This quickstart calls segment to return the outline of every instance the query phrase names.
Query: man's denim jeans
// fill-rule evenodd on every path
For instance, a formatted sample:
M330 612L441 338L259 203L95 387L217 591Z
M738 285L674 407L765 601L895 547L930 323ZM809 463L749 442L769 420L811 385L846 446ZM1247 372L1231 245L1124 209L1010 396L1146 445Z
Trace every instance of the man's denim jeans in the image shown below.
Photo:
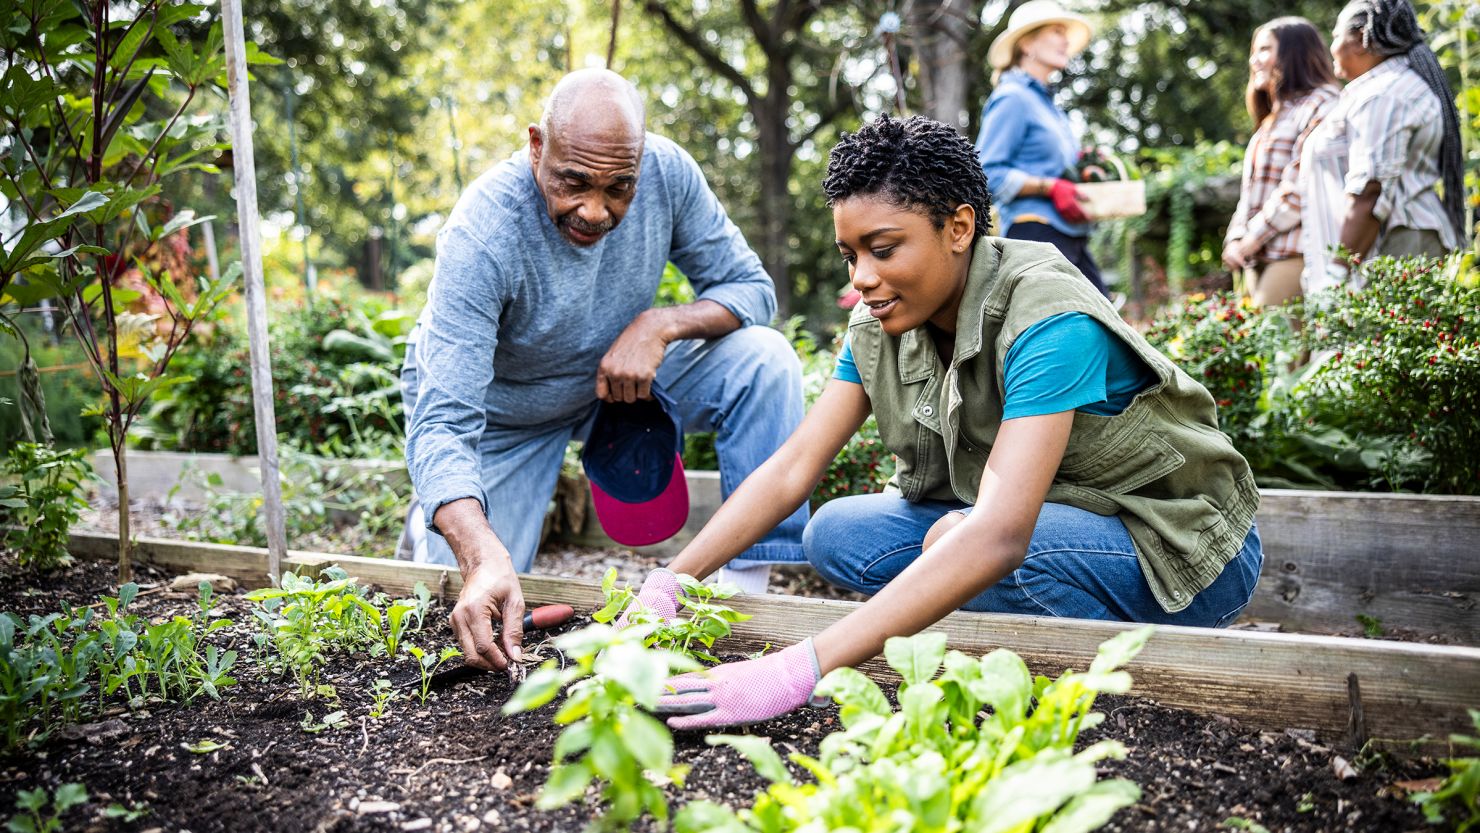
M715 432L722 494L725 498L788 438L801 419L803 411L799 361L789 342L775 329L751 325L712 341L686 340L670 344L656 378L678 405L685 432ZM595 411L594 382L591 411L575 424L512 428L487 425L480 442L484 506L491 528L509 551L518 572L527 572L533 562L543 522L569 441L587 437ZM797 562L804 560L800 540L809 515L805 504L731 564L740 568L754 563ZM444 537L427 529L420 511L413 509L407 531L415 561L452 565L457 563ZM408 350L402 373L403 405L410 414L417 393L417 365L414 344Z
M1199 593L1190 606L1174 615L1164 611L1155 599L1143 575L1128 531L1118 517L1099 515L1066 505L1047 503L1042 508L1022 567L964 605L964 610L1163 624L1224 627L1233 622L1248 604L1259 577L1263 556L1257 529L1251 529L1239 554L1210 586ZM971 512L964 503L933 501L910 503L894 492L840 498L821 506L804 531L806 557L830 582L872 596L921 555L921 544L929 528L947 512Z

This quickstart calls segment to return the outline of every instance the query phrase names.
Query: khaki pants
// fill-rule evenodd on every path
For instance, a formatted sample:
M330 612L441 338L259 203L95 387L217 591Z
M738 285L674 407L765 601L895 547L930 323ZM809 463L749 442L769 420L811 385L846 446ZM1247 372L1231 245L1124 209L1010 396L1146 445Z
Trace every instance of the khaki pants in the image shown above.
M1245 291L1256 306L1277 306L1302 295L1301 276L1304 261L1302 257L1296 257L1274 261L1246 268L1244 274Z
M1429 229L1417 229L1399 226L1390 229L1384 234L1377 247L1377 254L1398 257L1429 256L1434 257L1443 256L1447 252L1437 231Z

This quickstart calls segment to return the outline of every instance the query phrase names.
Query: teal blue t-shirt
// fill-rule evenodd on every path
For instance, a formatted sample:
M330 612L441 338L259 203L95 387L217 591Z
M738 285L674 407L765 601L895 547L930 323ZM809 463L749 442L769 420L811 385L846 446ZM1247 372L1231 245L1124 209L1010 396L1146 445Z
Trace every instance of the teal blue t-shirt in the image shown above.
M1140 392L1156 384L1157 375L1138 358L1132 349L1091 316L1068 311L1037 322L1017 338L1004 361L1005 398L1003 420L1078 410L1101 417L1120 414ZM849 344L846 339L833 372L834 379L862 384Z

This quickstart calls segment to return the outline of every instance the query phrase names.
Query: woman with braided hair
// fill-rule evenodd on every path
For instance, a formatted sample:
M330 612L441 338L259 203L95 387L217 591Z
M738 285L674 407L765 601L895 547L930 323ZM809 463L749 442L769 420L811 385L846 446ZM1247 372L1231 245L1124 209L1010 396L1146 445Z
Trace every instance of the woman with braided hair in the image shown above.
M1334 30L1331 50L1338 76L1349 81L1331 112L1304 144L1301 161L1301 190L1304 209L1305 292L1349 282L1349 255L1356 260L1373 254L1398 256L1439 255L1460 245L1464 192L1458 120L1450 88L1408 0L1353 0L1341 11ZM1435 183L1442 183L1443 198L1435 191Z
M1219 430L1211 395L1121 320L1105 298L1050 244L984 236L990 191L971 145L953 128L919 116L902 121L883 116L837 142L822 186L832 207L837 246L863 302L855 308L832 379L794 434L740 486L669 567L649 574L638 596L643 605L667 619L678 608L678 572L704 579L806 501L837 454L871 414L898 467L888 490L829 501L816 512L803 535L806 558L830 581L874 598L813 638L763 657L672 679L658 706L675 729L764 721L807 703L823 673L876 656L890 637L920 632L954 609L1201 626L1226 626L1248 605L1263 558L1253 519L1259 497L1248 465Z

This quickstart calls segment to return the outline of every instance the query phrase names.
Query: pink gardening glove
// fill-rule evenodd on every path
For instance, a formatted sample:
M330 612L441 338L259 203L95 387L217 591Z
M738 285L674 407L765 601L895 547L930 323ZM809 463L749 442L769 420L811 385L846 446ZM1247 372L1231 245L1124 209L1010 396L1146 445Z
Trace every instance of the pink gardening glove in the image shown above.
M704 728L760 722L785 714L810 702L816 707L827 703L813 701L813 690L820 680L820 667L810 638L801 643L757 659L725 664L700 672L673 677L666 681L664 694L660 695L656 712L660 715L679 715L667 718L667 724L674 729Z
M1079 203L1079 195L1075 184L1065 179L1058 179L1053 183L1049 194L1055 208L1065 221L1072 223L1082 223L1088 220Z
M656 568L648 574L639 591L637 601L658 615L665 624L673 622L677 617L678 602L677 597L680 589L680 585L676 574L665 568ZM614 626L619 630L630 625L630 616L635 606L630 604L617 619Z

